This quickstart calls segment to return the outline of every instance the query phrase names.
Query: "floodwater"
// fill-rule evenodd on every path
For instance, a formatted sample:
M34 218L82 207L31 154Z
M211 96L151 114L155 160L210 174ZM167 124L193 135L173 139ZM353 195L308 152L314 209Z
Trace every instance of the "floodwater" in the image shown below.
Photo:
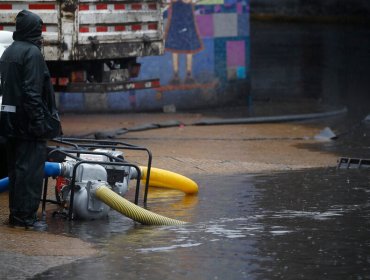
M370 279L370 169L337 169L333 167L266 174L242 174L231 176L190 176L200 185L200 193L196 196L186 196L170 190L151 190L149 197L148 209L157 213L190 222L182 227L161 227L141 226L113 211L106 220L100 221L67 223L63 220L51 224L50 232L71 234L95 244L102 252L99 256L55 268L37 275L32 279L247 279ZM369 91L370 87L370 32L368 28L357 26L263 23L252 25L252 58L256 75L252 80L254 90L273 104L274 100L284 97L315 98L318 107L327 105L346 106L349 112L345 118L321 121L338 132L338 139L315 145L301 146L306 149L323 149L348 157L370 158L369 149L370 124L362 121L370 111Z
M64 231L96 244L103 252L101 256L55 268L34 277L34 279L233 279L370 279L370 172L353 168L349 170L329 168L252 176L246 175L220 177L216 176L202 176L196 179L200 186L200 195L187 197L174 191L159 190L150 194L150 210L168 216L175 217L191 222L183 227L152 227L137 225L113 211L106 221L62 223Z

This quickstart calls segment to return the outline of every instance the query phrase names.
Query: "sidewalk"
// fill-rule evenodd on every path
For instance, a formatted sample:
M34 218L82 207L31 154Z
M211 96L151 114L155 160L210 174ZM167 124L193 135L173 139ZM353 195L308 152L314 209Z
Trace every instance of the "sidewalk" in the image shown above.
M218 116L205 116L201 114L161 113L150 114L146 114L102 115L66 115L62 116L64 134L67 136L95 138L96 132L100 135L115 135L113 139L148 148L153 154L153 166L170 170L186 175L197 174L230 174L275 171L335 165L338 156L300 148L298 146L307 145L316 142L313 138L323 127L319 126L315 127L296 123L252 124L199 126L191 124L206 118L222 118ZM155 124L167 124L171 122L176 124L170 127L153 128L141 131L130 131L120 134L123 128L127 129ZM140 157L127 152L127 161L141 161Z

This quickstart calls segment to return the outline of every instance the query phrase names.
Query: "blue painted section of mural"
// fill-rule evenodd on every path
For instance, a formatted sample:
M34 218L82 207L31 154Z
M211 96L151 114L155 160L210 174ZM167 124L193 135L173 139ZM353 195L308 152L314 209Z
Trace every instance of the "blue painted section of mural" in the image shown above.
M172 0L168 5L164 13L165 39L165 55L158 57L148 57L140 58L138 62L142 64L139 80L145 79L160 78L161 85L159 88L127 92L107 93L100 103L103 111L137 111L160 110L167 105L173 105L179 109L184 109L223 105L237 102L247 104L249 98L250 72L249 0L204 0L195 4L188 0ZM61 93L59 106L62 111L78 110L91 111L99 111L99 107L89 108L89 103L86 99L88 94L68 93ZM80 102L85 102L81 107Z

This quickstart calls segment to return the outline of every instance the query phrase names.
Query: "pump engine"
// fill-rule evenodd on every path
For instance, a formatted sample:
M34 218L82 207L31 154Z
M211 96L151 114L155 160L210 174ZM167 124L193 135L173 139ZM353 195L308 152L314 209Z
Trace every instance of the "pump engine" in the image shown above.
M110 207L94 196L94 188L97 184L104 185L122 197L126 194L129 188L130 179L136 177L138 173L134 167L125 165L123 158L123 153L119 151L114 151L102 149L95 149L92 153L79 155L79 160L74 159L71 155L67 156L65 161L61 163L61 173L56 179L55 193L58 204L62 206L62 210L54 214L66 214L73 207L73 217L81 219L99 219L105 217L109 213ZM112 161L112 158L117 159L116 161Z

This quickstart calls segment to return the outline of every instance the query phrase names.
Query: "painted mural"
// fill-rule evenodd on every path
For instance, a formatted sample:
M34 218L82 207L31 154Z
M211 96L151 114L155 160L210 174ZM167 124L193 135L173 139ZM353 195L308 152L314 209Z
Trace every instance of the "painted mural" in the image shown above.
M60 94L60 105L64 111L73 110L96 111L132 111L175 110L180 109L199 108L207 106L218 106L232 102L247 103L249 94L249 64L250 44L249 21L249 0L206 0L195 2L191 0L171 0L164 6L165 55L157 57L148 57L140 58L138 62L142 64L139 79L145 79L160 78L161 85L159 88L136 91L108 93L104 95L88 93L81 97L74 95L73 98L80 98L84 99L65 102L73 96L66 94ZM72 105L76 108L67 108ZM85 108L77 108L81 105Z

